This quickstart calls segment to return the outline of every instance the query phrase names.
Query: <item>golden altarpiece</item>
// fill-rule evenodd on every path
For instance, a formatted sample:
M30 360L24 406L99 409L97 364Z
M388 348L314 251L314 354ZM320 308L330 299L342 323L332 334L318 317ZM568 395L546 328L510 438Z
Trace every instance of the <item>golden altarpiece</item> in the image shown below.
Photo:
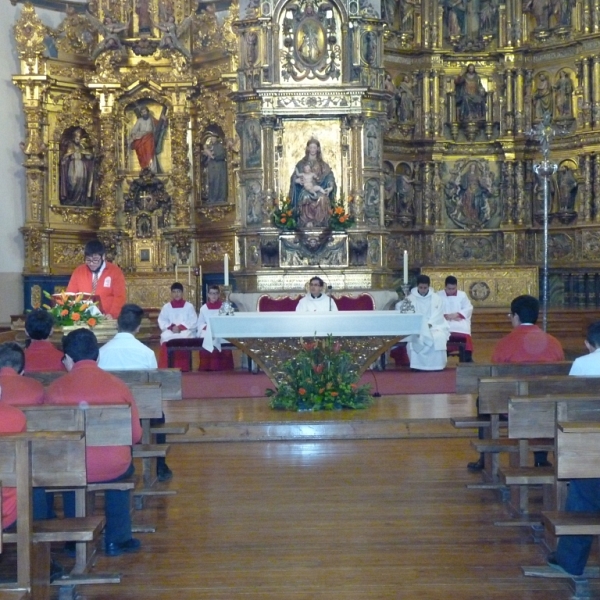
M40 290L64 286L72 269L81 263L84 241L98 236L127 275L129 300L147 306L161 306L175 277L189 285L192 299L198 300L200 274L207 283L222 283L223 256L229 254L235 289L243 293L301 290L310 275L322 271L336 290L395 288L406 249L412 273L421 268L439 282L445 273L454 272L477 306L504 306L517 292L536 292L542 252L543 184L533 171L540 152L532 130L546 118L553 128L552 157L557 167L550 179L549 236L552 299L556 303L590 307L600 304L600 124L600 5L589 0L473 0L326 0L248 0L199 4L178 0L99 0L83 8L69 5L57 29L43 24L32 4L24 4L14 28L21 71L12 78L22 93L26 132L22 146L27 195L24 235L26 308L39 302Z

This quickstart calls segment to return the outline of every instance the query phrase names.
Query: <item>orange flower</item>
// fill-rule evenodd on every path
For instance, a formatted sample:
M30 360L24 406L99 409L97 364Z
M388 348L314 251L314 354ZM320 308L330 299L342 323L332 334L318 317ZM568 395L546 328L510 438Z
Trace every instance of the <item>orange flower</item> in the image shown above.
M354 390L357 389L358 386L356 385L358 384L352 383L350 387Z
M284 215L280 220L281 223L286 223L287 219Z
M63 309L60 314L60 316L64 316L68 315L69 311L67 309Z
M302 396L306 394L306 390L303 388L299 388L298 393Z
M341 216L339 219L340 223L344 223L346 221L347 217L345 216Z
M292 211L290 210L289 209L286 213L287 216L292 216Z
M97 323L97 320L93 317L89 319L88 320L87 322L90 327L94 327Z
M342 207L339 206L335 208L335 213L339 215L339 214L343 214L344 210Z
M56 304L60 306L64 305L63 299L62 301L60 298L56 298L55 301Z
M339 395L338 392L334 391L333 391L329 393L331 394L330 395L335 397Z
M75 312L75 313L72 314L72 320L75 321L79 321L81 319L81 315L80 314Z

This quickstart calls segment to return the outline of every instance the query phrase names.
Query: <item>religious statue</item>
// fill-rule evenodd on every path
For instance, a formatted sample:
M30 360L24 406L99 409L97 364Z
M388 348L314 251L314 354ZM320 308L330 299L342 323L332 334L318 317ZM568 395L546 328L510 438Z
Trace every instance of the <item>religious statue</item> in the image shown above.
M94 177L95 163L94 154L88 137L85 131L80 127L76 127L64 135L61 141L60 172L60 204L71 206L92 206L94 202Z
M465 28L467 14L466 13L467 8L466 4L466 0L446 0L447 27L450 38L458 38L466 33L466 26Z
M138 117L129 135L129 147L135 151L141 170L148 168L154 173L158 173L162 172L158 160L158 156L162 151L163 142L168 124L166 116L167 107L163 107L160 117L156 119L146 104L142 104L139 108L133 108Z
M396 7L398 0L383 0L381 4L382 14L382 19L387 23L390 28L394 28L395 24L396 12Z
M403 171L399 173L396 180L397 212L400 222L412 222L415 215L415 187L416 180L411 175L409 166L405 164L403 167Z
M123 24L113 20L109 15L105 16L103 22L100 21L88 11L85 15L98 32L103 36L103 40L94 48L91 57L93 61L101 54L108 51L125 51L120 38L120 34L129 28L129 23Z
M149 7L150 0L136 0L135 7L135 11L138 16L138 30L140 34L151 34L152 30L152 20Z
M250 168L255 167L259 167L261 163L261 148L260 125L256 120L249 120L245 122L244 131L244 140L245 162L246 167Z
M257 62L258 58L258 41L259 41L257 33L253 31L251 31L246 34L246 64L249 66L253 66Z
M377 58L377 37L376 33L372 31L368 31L365 35L363 39L363 56L365 61L368 65L373 67L376 66Z
M248 224L257 224L261 223L263 218L262 195L262 187L259 181L254 180L249 182L246 186L247 212L247 217L246 219Z
M556 111L558 118L572 118L573 116L572 100L573 88L573 84L567 71L561 69L558 81L554 84L553 88L555 92L555 101Z
M536 22L536 29L541 30L545 30L549 28L550 6L550 0L528 0L524 6L523 10L527 13L527 12L532 14Z
M330 167L322 158L320 142L314 138L310 138L307 143L304 158L298 162L290 180L290 191L291 207L297 211L299 228L303 229L327 227L329 220L332 203L335 199L337 189L334 175ZM309 171L312 176L312 191L306 188L304 183L305 177L299 182L298 172L306 176Z
M208 204L223 204L227 203L228 197L227 159L227 151L221 139L215 135L209 135L202 151L202 165L204 169L205 201Z
M578 183L574 175L573 170L569 169L566 165L561 165L557 172L558 188L558 199L559 211L565 213L570 213L574 212L578 188Z
M397 90L389 73L386 73L384 79L384 88L388 95L387 108L386 113L389 120L393 119L396 113L396 102Z
M414 29L414 17L416 2L416 0L399 0L399 12L400 24L399 28L401 32L408 33L412 33Z
M483 35L493 34L496 30L497 17L498 11L499 0L481 0L479 12L479 32Z
M396 108L398 121L402 123L410 122L414 121L414 102L415 98L411 83L408 75L404 74L397 90L397 104Z
M485 119L486 113L486 98L487 94L480 77L477 73L473 64L469 64L466 71L463 75L458 76L455 80L457 115L460 122L480 121Z
M183 20L179 27L175 22L175 17L172 15L168 17L166 22L160 23L156 26L163 34L158 46L159 50L176 50L189 59L191 58L191 53L183 44L179 39L185 32L191 23L192 17L190 16Z
M543 72L538 74L536 81L536 87L533 95L534 113L534 119L537 120L543 121L546 115L547 115L551 118L553 114L553 100L551 83L546 73Z

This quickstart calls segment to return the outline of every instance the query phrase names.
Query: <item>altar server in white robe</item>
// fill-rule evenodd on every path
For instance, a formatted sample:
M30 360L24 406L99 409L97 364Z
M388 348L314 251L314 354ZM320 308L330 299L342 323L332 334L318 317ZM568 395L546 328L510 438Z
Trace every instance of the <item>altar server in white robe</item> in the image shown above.
M309 293L302 297L296 307L296 312L336 312L338 309L334 299L328 295L323 293L324 289L324 283L321 278L314 276L309 283Z
M174 339L180 339L190 337L194 337L196 333L197 314L193 305L189 302L185 301L183 297L184 292L182 283L177 282L172 284L171 289L171 301L163 306L158 318L158 324L161 331L161 344Z
M417 287L412 289L409 298L415 308L417 314L423 315L420 333L406 337L407 349L411 368L426 371L444 370L447 362L446 344L450 336L450 330L444 316L442 299L430 289L430 277L421 274L417 278ZM401 301L395 307L399 311Z
M456 277L449 275L445 280L445 288L437 293L443 301L443 306L444 316L448 323L451 334L450 342L455 341L453 334L461 334L455 338L460 341L461 336L464 336L465 348L465 358L466 362L471 362L473 347L471 335L471 319L473 312L473 306L464 291L458 290L458 282Z

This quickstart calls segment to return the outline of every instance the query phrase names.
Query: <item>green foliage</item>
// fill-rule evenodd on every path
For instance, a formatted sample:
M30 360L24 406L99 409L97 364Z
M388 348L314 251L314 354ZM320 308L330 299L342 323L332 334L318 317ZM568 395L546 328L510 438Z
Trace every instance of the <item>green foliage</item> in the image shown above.
M339 200L335 201L333 206L330 210L329 228L334 231L343 231L352 227L355 223L355 217L347 212L346 212L343 194L341 194ZM349 196L348 201L350 204L353 200L353 197Z
M45 290L43 293L45 297L52 301L52 306L44 303L41 307L51 313L57 326L69 326L86 324L90 327L94 327L101 319L101 317L91 315L89 310L92 306L96 306L98 302L92 302L89 298L90 294L69 294L65 292L52 295Z
M272 213L271 218L273 225L278 228L287 231L294 231L297 227L297 222L295 212L292 208L290 198L280 198L280 205Z
M329 336L323 339L316 339L310 342L301 342L301 349L295 357L282 364L282 371L286 375L277 390L268 389L266 395L272 398L270 406L275 409L295 411L312 410L362 409L368 407L372 402L369 385L358 386L358 368L350 353L341 350L340 343Z

